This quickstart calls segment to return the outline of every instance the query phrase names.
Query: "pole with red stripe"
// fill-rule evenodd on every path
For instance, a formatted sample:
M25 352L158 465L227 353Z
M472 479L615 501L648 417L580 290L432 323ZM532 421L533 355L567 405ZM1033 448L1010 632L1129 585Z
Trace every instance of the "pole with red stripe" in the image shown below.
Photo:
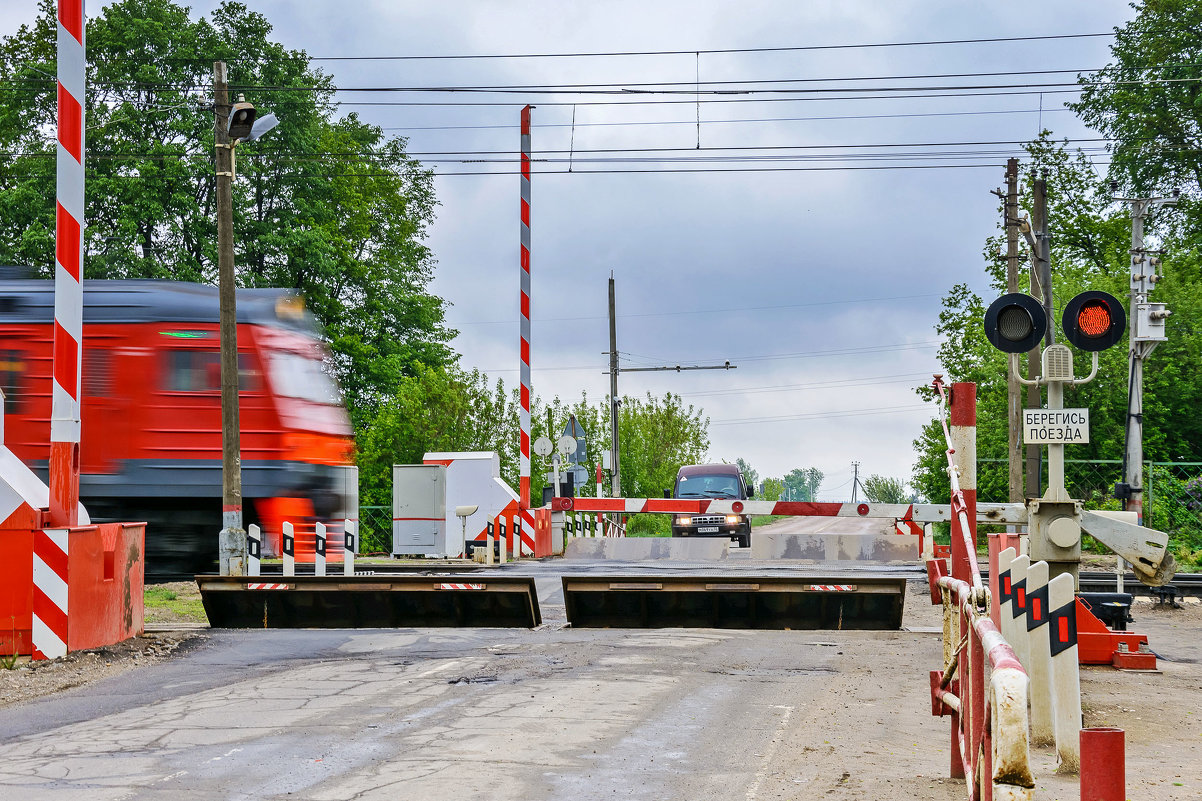
M531 106L527 105L521 111L520 145L521 151L520 214L521 219L520 234L520 451L519 500L520 510L528 509L530 505L531 461L531 387L530 344L531 340L530 307L531 278L530 271L530 213L531 191L530 175L531 157L531 136L530 132Z
M78 524L80 413L83 302L81 281L83 264L84 184L85 17L83 0L58 0L57 71L57 147L55 264L55 298L53 339L51 439L49 482L51 526L73 526Z

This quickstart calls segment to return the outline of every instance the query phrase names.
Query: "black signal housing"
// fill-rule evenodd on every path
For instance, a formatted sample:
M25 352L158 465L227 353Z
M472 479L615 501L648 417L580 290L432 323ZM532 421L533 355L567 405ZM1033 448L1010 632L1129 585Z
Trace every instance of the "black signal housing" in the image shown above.
M987 310L984 319L984 330L989 341L995 348L1008 353L1022 353L1030 351L1045 335L1048 323L1046 314L1040 302L1025 293L1010 293L995 300Z
M1102 291L1092 290L1080 293L1066 304L1062 316L1062 329L1066 340L1076 348L1089 352L1102 351L1118 343L1123 337L1126 326L1126 313L1121 303L1114 296Z

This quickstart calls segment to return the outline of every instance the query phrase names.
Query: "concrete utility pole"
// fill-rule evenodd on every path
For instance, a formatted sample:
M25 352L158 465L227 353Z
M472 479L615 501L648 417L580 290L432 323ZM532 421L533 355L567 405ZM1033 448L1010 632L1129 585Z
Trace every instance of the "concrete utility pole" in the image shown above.
M857 461L852 461L853 471L853 484L851 502L853 504L857 502L857 489L860 484L858 476L858 469L861 463Z
M222 446L222 479L223 527L219 537L220 571L222 575L242 575L246 542L242 511L242 487L240 467L239 377L237 359L237 342L232 204L233 147L228 134L228 120L231 108L228 93L227 64L219 61L214 65L216 197L218 240L221 372Z
M618 374L622 372L694 371L692 370L737 369L728 361L721 365L685 365L663 366L620 369L619 357L617 349L615 283L612 272L609 281L609 331L610 347L608 353L610 360L609 374L611 381L610 395L611 399L611 443L612 497L621 497L620 480L618 422L619 418L619 400L617 384Z
M1142 397L1143 363L1159 343L1165 340L1165 319L1171 314L1164 305L1148 303L1148 296L1162 276L1159 272L1160 259L1144 246L1144 219L1153 208L1176 203L1175 198L1119 199L1129 203L1132 218L1130 299L1128 412L1126 421L1123 482L1116 487L1116 495L1124 500L1124 509L1137 513L1137 522L1143 526L1143 453L1142 449L1143 411Z

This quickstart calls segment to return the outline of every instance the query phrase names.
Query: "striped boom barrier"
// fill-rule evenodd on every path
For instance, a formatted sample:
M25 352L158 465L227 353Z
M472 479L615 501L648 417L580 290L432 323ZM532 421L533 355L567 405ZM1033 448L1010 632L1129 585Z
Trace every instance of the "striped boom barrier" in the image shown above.
M36 660L52 659L65 656L68 650L68 569L69 531L65 529L46 529L34 531L33 557L32 658Z
M356 533L356 522L347 518L344 522L343 555L343 571L345 576L351 576L355 574Z
M283 576L295 576L295 546L294 527L292 523L286 521L282 525Z
M83 164L85 119L85 17L83 0L59 0L57 18L57 141L55 255L55 297L53 338L51 435L49 469L50 521L57 526L78 525L80 416L83 300L82 287L85 177Z
M532 395L530 358L531 342L531 242L530 219L531 189L531 106L527 105L521 110L520 123L520 292L520 461L519 486L519 510L530 509L531 461L531 399Z
M326 527L324 523L318 522L315 525L315 545L314 568L315 575L320 576L326 576L326 546L327 542Z
M723 499L688 500L653 498L552 498L551 510L573 513L660 514L727 514L873 518L890 519L917 524L908 532L916 534L922 523L951 522L953 517L952 504L902 504L768 501ZM1019 504L976 504L977 521L992 523L1027 523L1026 506Z
M248 553L247 576L257 576L261 575L261 567L262 545L261 528L256 524L250 524L248 527Z

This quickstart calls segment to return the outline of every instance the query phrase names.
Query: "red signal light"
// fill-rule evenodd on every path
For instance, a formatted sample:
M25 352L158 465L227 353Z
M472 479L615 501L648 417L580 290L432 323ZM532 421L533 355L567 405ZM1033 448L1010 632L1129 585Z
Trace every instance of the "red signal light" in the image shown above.
M1126 324L1126 317L1123 307L1115 297L1102 291L1090 290L1078 294L1066 304L1062 318L1062 327L1066 340L1072 345L1088 352L1097 352L1115 345L1123 335Z
M1077 327L1081 334L1089 338L1094 339L1101 337L1110 330L1112 319L1108 305L1100 300L1092 300L1083 304L1077 315Z

